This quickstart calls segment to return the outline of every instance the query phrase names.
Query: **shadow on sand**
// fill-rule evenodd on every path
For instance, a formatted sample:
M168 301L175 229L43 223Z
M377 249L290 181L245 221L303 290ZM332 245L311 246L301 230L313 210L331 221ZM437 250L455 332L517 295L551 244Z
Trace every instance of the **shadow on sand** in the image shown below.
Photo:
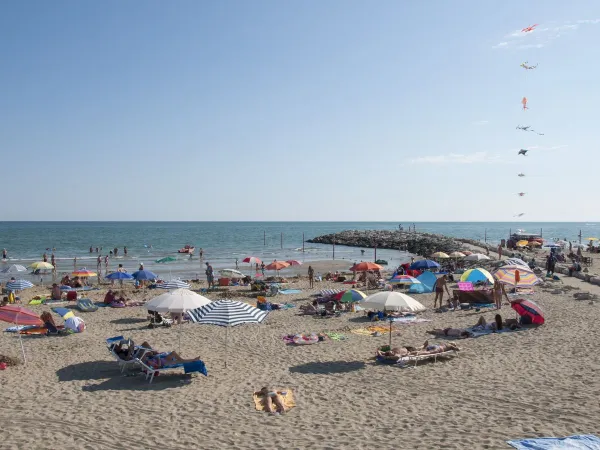
M330 361L328 362L311 362L295 366L289 368L289 371L293 373L310 374L336 374L347 373L358 370L364 369L366 365L364 361Z

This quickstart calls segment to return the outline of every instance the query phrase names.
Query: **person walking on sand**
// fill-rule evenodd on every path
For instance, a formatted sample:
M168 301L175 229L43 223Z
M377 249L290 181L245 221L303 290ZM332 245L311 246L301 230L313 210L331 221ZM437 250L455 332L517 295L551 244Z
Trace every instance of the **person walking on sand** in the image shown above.
M104 258L105 268L105 272L106 276L108 274L109 264L109 256L107 255L106 254Z
M498 246L498 259L501 260L502 258L502 246L500 243Z
M309 287L312 288L314 287L314 270L311 265L309 265L308 270L309 283Z
M53 252L51 255L51 262L52 266L56 267L55 255Z
M444 288L450 297L450 293L447 284L447 275L443 275L441 278L437 279L437 280L435 284L435 290L434 309L436 308L438 297L440 301L440 308L442 307Z
M497 280L495 280L494 283L493 290L493 294L495 302L496 309L501 309L502 303L502 297L503 295L510 304L510 301L505 290L504 285Z

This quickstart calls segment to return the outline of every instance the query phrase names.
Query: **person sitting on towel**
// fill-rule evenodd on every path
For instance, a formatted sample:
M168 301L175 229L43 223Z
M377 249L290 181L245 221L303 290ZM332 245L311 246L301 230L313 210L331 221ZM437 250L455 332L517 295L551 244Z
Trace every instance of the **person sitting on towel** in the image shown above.
M46 311L44 311L40 316L40 318L44 324L45 328L50 332L54 333L58 332L58 328L55 323L53 318L50 312Z
M114 292L111 290L109 290L106 294L104 299L104 303L108 305L109 305L115 301L116 299Z
M282 414L286 412L285 403L284 405L283 399L277 392L275 389L271 389L264 387L257 393L263 396L264 407L266 411L272 414L276 412Z
M62 293L59 286L55 283L52 285L51 298L53 300L61 300L62 294Z

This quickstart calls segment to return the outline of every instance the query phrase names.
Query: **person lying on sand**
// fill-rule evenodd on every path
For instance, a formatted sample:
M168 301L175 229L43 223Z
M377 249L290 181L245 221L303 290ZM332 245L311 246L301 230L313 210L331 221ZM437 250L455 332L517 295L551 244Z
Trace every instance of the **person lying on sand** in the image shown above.
M476 324L470 329L476 331L489 331L496 332L508 327L513 330L519 327L518 321L514 319L507 319L504 322L500 314L496 314L494 321L488 324L483 316L481 316ZM446 337L469 338L474 336L471 330L463 329L446 328L444 329L435 329L426 332L429 334L440 337Z
M285 413L286 409L282 398L275 389L271 389L264 387L257 393L263 396L264 407L266 411L272 414L277 412L281 414Z
M379 350L377 351L377 355L383 358L396 361L407 356L420 356L437 354L452 350L460 350L455 344L451 343L429 344L428 340L425 341L420 349L416 349L408 346L400 348L395 348L390 351L383 352Z

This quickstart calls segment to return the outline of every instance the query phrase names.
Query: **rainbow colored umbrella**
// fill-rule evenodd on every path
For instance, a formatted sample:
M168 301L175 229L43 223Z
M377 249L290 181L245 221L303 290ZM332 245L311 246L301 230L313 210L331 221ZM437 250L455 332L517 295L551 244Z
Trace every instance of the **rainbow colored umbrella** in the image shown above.
M71 273L72 276L87 277L94 277L98 274L85 268L81 268L83 269L80 269Z
M350 290L342 291L334 296L335 299L340 301L344 303L358 302L367 297L368 296L359 290L352 289Z
M500 268L494 272L494 277L501 283L512 286L519 287L531 287L541 282L541 281L535 274L535 273L528 268L521 266L513 265L511 266L505 266Z
M530 300L522 299L511 300L511 306L517 313L522 319L522 323L529 323L537 325L542 325L545 321L543 314L541 310L537 304Z

